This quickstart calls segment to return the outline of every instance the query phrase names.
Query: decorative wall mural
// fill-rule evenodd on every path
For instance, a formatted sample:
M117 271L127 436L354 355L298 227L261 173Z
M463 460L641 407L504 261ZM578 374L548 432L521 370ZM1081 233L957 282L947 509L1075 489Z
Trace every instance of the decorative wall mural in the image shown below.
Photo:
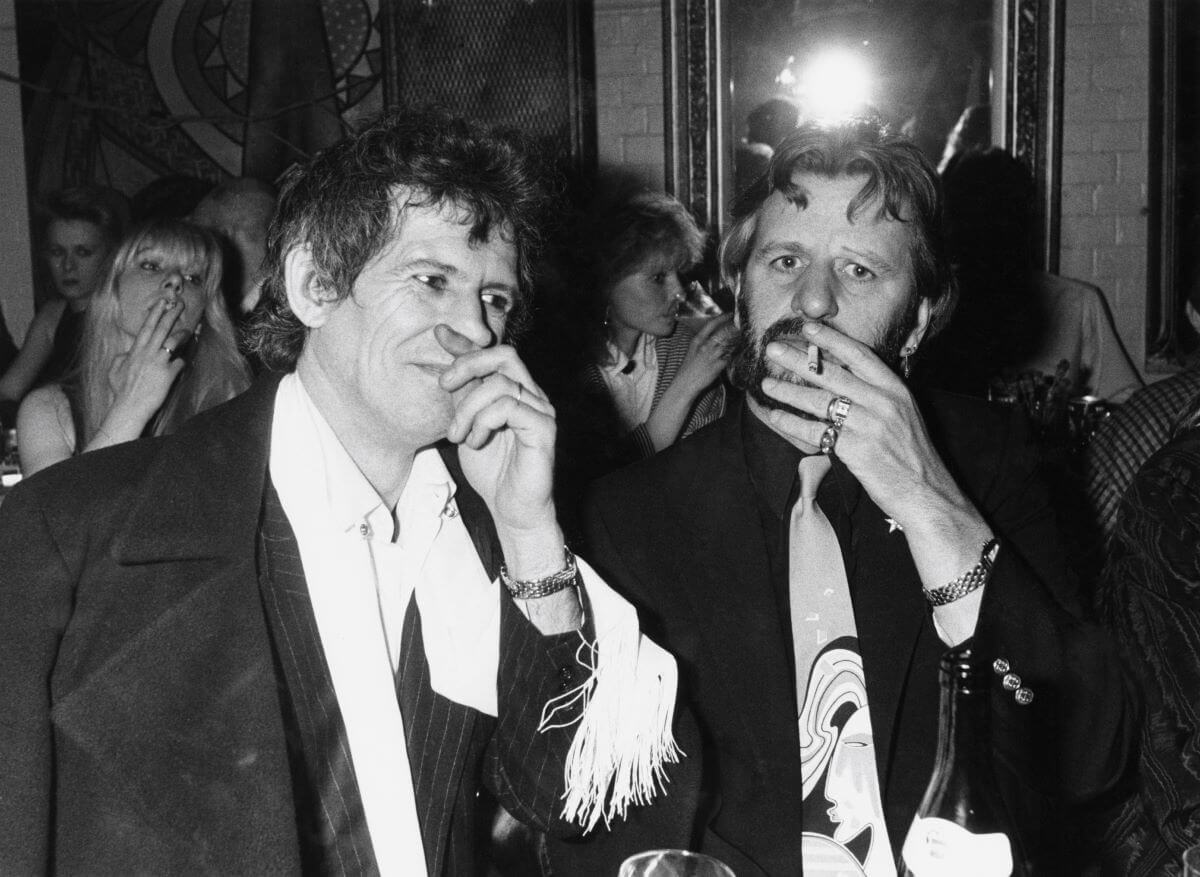
M33 194L84 182L99 182L132 194L160 175L182 174L213 181L232 174L272 179L286 167L332 141L357 120L382 108L382 58L380 34L380 0L17 0L21 78L27 83L25 117L30 189Z

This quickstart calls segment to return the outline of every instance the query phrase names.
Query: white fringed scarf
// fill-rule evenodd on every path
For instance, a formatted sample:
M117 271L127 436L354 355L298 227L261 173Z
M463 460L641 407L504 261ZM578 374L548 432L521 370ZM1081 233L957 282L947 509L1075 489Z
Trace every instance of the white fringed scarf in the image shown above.
M376 729L386 724L389 740L403 741L398 709L386 709L386 721L379 722L380 703L395 699L379 615L370 613L371 597L362 594L360 622L370 626L356 644L325 636L329 614L345 614L346 576L351 569L370 570L367 542L330 528L325 510L334 487L326 481L332 471L347 472L346 466L328 466L329 458L346 452L294 373L282 379L277 395L272 435L271 475L296 534L339 704L345 715L350 748L369 826L381 826L402 812L408 841L395 843L371 832L382 873L395 873L400 860L416 864L412 846L415 811L407 760L387 751ZM539 731L563 726L562 711L582 700L583 708L566 762L563 817L590 832L602 818L606 824L625 815L630 804L645 804L663 789L665 765L681 757L672 733L678 671L673 657L640 633L634 607L617 595L585 561L578 564L593 616L595 643L580 642L580 663L591 671L583 684L545 704ZM509 599L497 581L489 581L457 510L440 516L433 548L421 562L415 588L432 688L447 698L493 716L498 714L497 689L500 634L500 599ZM419 453L406 490L439 490L452 510L455 484L434 450ZM410 791L397 801L397 787Z

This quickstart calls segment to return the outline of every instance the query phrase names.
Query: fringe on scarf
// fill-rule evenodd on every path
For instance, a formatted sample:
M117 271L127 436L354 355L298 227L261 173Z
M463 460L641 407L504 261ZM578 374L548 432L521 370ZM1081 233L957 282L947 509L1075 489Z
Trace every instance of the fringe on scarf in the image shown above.
M591 672L581 685L550 700L543 709L539 731L560 728L579 721L566 761L563 817L590 831L603 819L606 825L626 815L629 806L646 804L665 789L667 764L678 762L683 754L675 742L672 729L678 678L674 657L640 633L634 608L604 584L586 563L577 558L594 616L595 645L582 641L576 659ZM565 716L582 702L582 715L567 721Z

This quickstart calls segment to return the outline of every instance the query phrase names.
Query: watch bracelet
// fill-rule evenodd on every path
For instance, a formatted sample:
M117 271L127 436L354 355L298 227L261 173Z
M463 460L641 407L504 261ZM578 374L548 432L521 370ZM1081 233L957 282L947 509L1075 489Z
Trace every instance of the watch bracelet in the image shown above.
M564 546L564 567L550 575L528 580L518 580L511 577L505 564L501 564L499 572L500 580L513 599L535 599L551 595L575 585L578 573L577 566L573 553Z
M948 584L934 589L928 589L923 592L930 605L934 607L946 605L964 597L986 584L990 577L999 547L998 541L991 537L983 546L980 559L973 567Z

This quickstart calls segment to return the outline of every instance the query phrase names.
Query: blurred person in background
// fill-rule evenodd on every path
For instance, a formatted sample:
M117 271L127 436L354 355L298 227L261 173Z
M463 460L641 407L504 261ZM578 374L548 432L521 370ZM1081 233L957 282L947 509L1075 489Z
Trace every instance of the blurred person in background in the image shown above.
M138 225L118 246L109 269L88 310L78 368L59 381L33 391L22 404L18 416L23 471L27 476L76 454L150 435L170 434L193 415L233 397L249 386L249 371L237 348L221 287L221 256L219 243L211 232L181 221L165 220Z
M275 211L277 194L273 186L261 180L246 177L233 179L215 186L197 205L191 216L193 222L217 232L228 245L225 249L223 282L231 311L237 320L252 312L260 297L264 273L264 259L268 227Z
M984 397L992 384L1025 372L1054 376L1064 360L1070 396L1093 395L1118 403L1144 385L1117 332L1102 291L1092 285L1038 270L1034 256L1034 184L1024 164L999 148L960 152L949 161L943 174L945 238L961 298L949 327L927 347L920 378L936 387Z
M559 373L547 378L560 418L558 483L564 507L573 507L590 481L629 462L649 456L718 418L724 412L726 391L721 378L728 361L732 314L680 321L681 308L687 299L683 277L701 259L705 236L681 203L665 193L638 190L603 198L582 213L575 231L571 264L566 279L559 325L552 328L562 348L548 369Z
M167 174L151 181L133 193L130 200L132 222L137 223L161 219L187 219L205 195L216 186L213 181L186 174Z
M775 147L800 121L799 109L791 100L777 97L765 101L755 106L747 115L747 136L736 144L734 160L735 188L740 193L750 186L766 170Z
M948 166L961 154L975 150L986 150L991 144L991 121L990 104L976 104L965 108L947 138L937 169L939 174L944 174Z
M109 255L123 233L129 218L129 208L125 197L114 190L97 187L82 187L62 190L47 197L41 209L44 214L41 252L47 264L56 295L38 309L18 355L0 380L0 400L18 403L34 385L60 379L73 366L83 332L84 316L92 296L103 279Z

